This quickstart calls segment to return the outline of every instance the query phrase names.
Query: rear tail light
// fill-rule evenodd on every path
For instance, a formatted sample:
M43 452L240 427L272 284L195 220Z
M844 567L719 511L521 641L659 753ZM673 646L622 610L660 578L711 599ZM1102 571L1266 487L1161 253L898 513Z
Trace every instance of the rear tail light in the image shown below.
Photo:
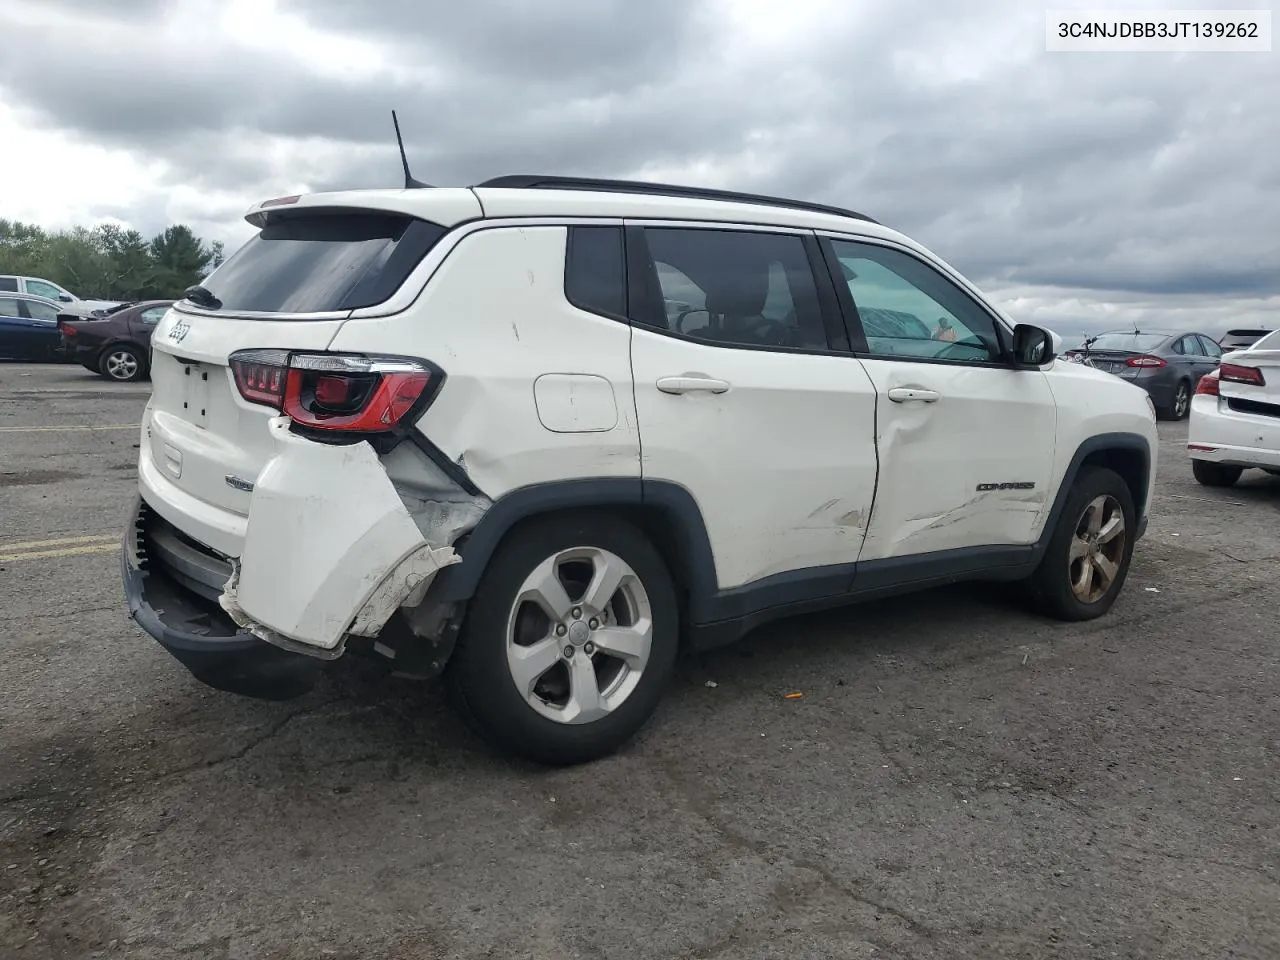
M1126 366L1137 368L1161 368L1167 365L1165 360L1158 357L1146 355L1132 357L1126 360Z
M443 371L422 361L400 358L314 353L292 353L282 350L247 350L231 355L230 363L240 394L248 401L275 407L302 427L325 431L365 433L384 433L394 430L414 409L425 407L443 380Z
M75 328L71 326L65 321L59 321L57 324L57 328L60 334L67 337L71 337L76 336L78 332Z
M1212 396L1216 397L1220 395L1219 390L1219 375L1217 369L1204 375L1199 381L1195 390L1195 395Z
M1265 386L1266 382L1261 370L1257 368L1229 363L1221 363L1219 370L1221 380L1226 381L1257 386Z
M280 409L283 401L285 380L289 353L281 350L251 350L233 354L229 361L240 393L247 401L269 405Z

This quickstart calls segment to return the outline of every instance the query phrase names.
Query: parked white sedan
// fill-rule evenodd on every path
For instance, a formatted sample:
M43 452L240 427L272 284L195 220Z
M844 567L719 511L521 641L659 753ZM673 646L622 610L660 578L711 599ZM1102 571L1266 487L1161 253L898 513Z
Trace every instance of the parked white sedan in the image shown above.
M1269 334L1248 348L1224 354L1219 368L1201 378L1192 400L1187 445L1196 479L1205 486L1230 486L1238 480L1245 469L1258 468L1280 475L1280 330Z

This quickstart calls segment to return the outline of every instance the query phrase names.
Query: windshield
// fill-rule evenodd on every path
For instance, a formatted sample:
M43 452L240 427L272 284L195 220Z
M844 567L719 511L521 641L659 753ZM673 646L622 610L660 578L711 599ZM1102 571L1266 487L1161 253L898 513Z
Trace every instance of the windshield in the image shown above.
M221 302L221 310L281 313L303 313L350 310L382 303L392 295L446 230L441 226L402 215L356 211L345 213L318 213L293 216L270 223L201 284Z
M1108 350L1138 352L1148 351L1156 348L1168 338L1165 334L1115 333L1100 334L1090 346L1090 350Z

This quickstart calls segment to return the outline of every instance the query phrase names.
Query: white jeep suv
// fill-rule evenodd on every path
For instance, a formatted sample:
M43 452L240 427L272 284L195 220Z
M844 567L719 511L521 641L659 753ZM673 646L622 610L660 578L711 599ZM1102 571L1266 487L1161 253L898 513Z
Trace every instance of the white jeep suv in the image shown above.
M122 571L131 615L206 684L268 698L305 691L324 662L354 651L380 659L401 675L444 678L464 716L494 744L546 763L573 763L604 755L626 741L652 713L680 649L723 645L769 619L962 580L1022 581L1045 612L1072 621L1105 614L1121 589L1152 498L1157 444L1153 412L1143 391L1105 373L1055 359L1061 341L1046 330L1011 323L957 272L905 236L851 211L769 197L620 181L506 176L471 188L369 190L279 198L253 207L246 218L262 231L165 316L153 334L153 393L142 423L137 512L127 531Z

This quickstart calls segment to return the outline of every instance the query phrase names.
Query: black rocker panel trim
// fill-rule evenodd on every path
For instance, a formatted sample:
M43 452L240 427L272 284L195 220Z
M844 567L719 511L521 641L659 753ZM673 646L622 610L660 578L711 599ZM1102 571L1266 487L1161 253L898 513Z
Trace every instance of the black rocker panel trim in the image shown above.
M687 591L691 636L696 647L704 648L727 643L770 620L945 584L971 580L1015 580L1031 574L1041 560L1079 470L1088 462L1119 452L1133 455L1141 469L1126 479L1134 490L1135 507L1141 515L1151 460L1148 442L1138 434L1116 433L1091 437L1074 452L1038 542L1028 545L982 546L789 571L725 591L718 589L714 558L700 509L690 491L673 482L632 478L599 478L541 484L519 489L497 500L471 533L455 547L463 561L445 568L438 576L431 596L447 603L470 599L489 560L506 534L522 520L561 510L616 507L638 512L641 521L664 547L678 585Z

